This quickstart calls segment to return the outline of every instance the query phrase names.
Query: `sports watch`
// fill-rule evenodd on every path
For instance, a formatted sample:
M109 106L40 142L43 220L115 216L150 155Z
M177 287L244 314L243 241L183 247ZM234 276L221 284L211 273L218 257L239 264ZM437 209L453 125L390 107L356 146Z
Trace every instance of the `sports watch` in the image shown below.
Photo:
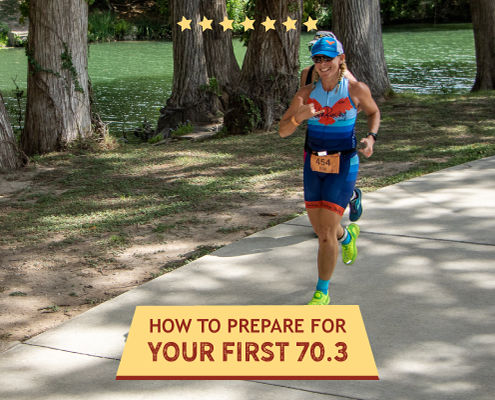
M371 132L369 132L366 137L372 136L374 139L376 143L377 140L377 133Z

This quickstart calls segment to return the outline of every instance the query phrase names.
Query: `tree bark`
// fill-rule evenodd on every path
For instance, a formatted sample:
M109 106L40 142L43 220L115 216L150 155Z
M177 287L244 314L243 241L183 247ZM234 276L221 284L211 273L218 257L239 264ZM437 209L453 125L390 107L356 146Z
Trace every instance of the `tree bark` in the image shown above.
M229 101L229 97L234 91L240 75L240 68L235 56L232 41L232 30L224 30L219 23L223 21L227 14L226 4L225 0L201 0L200 14L208 19L213 20L212 26L212 30L208 29L203 32L204 48L207 65L207 71L211 83L213 78L218 84L218 90L223 111L225 111Z
M485 90L495 90L495 2L492 0L470 0L470 4L472 17L475 43L477 69L476 78L472 91Z
M245 134L257 128L262 129L268 129L274 121L280 118L286 110L298 88L299 48L303 0L257 0L255 7L255 21L254 28L251 32L238 86L234 99L230 102L224 123L229 134ZM267 16L272 20L276 20L275 29L266 30L261 23L266 21ZM288 31L283 23L287 21L288 17L297 21L296 28Z
M20 158L17 153L17 147L8 114L6 109L1 91L0 92L0 170L13 170L18 169L21 165Z
M40 154L60 150L79 136L86 137L91 134L91 121L89 97L87 90L88 86L87 57L87 31L88 5L85 0L31 0L29 14L29 37L27 49L28 59L28 74L26 119L24 132L21 138L21 145L27 155Z
M333 18L332 27L333 31L344 47L346 58L346 64L358 80L368 85L374 98L378 99L383 97L391 88L387 67L384 55L380 16L380 0L333 0Z
M183 123L187 121L205 123L215 120L215 114L219 107L218 97L204 88L209 84L207 66L203 40L202 27L198 24L202 19L200 12L200 0L185 1L181 0L170 0L171 14L173 47L174 67L172 93L165 107L160 110L161 114L159 118L155 135L160 135L164 138L170 137L170 130L176 128L179 123ZM182 30L177 23L181 21L183 17L191 21L190 25L191 29Z

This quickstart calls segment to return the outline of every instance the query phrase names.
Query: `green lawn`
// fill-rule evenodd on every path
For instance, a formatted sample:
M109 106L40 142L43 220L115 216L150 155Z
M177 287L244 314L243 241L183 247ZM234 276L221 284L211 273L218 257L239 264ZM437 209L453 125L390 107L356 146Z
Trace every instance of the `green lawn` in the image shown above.
M161 233L183 224L208 223L204 221L194 221L195 212L215 213L238 207L247 201L252 202L275 195L289 195L302 190L302 151L305 127L301 126L295 134L282 140L276 132L258 132L246 136L230 137L197 143L180 141L164 146L153 146L148 144L124 145L115 150L95 153L67 152L34 157L30 168L36 168L35 185L18 192L12 201L0 203L1 245L11 248L39 243L55 232L64 236L59 246L68 245L88 236L101 238L99 245L106 249L126 246L132 239L126 234L126 228L132 225L150 223L155 225L155 232ZM382 174L373 172L373 166L360 176L358 184L364 191L370 191L420 175L476 159L495 155L495 93L485 93L445 96L400 95L380 105L382 121L374 156L369 160L362 160L363 167L368 163L392 166L392 173ZM357 126L358 138L366 134L366 117L360 114ZM406 171L393 173L395 166L408 162L412 166ZM2 175L7 180L18 180L22 173L15 172Z

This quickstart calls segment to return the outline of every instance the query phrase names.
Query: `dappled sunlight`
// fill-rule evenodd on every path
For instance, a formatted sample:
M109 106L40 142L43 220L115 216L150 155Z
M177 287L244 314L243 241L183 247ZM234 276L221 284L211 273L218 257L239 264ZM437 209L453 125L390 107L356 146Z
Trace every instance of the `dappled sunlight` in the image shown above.
M412 227L411 230L414 234L420 235L422 236L434 233L442 232L443 228L433 222L429 223L431 224L422 223L424 224L417 224Z
M492 330L495 308L487 300L490 295L458 279L462 275L489 271L493 250L490 246L482 247L468 244L376 234L363 229L359 241L360 257L352 267L338 265L332 281L332 304L360 304L364 320L377 364L380 381L368 386L363 382L332 382L332 394L350 397L367 398L400 399L400 394L415 393L417 398L464 396L467 400L480 388L479 376L487 373L489 358L495 351L495 335L478 330ZM42 344L49 345L55 341L58 347L108 357L119 357L125 342L129 322L136 305L271 304L304 304L309 293L313 290L316 277L315 262L317 243L309 226L283 224L236 242L190 264L147 283L124 295L102 304L86 323L84 343L69 335L40 337ZM328 393L328 382L301 382L288 385ZM465 272L458 266L463 263L475 266ZM76 329L75 321L68 321L64 329ZM382 198L380 205L389 213L388 204ZM367 208L368 215L375 220L374 210ZM275 250L283 248L282 256ZM418 226L427 225L421 219ZM396 201L392 195L387 200Z
M213 161L219 163L229 162L236 157L234 154L217 152L213 153L206 151L202 151L198 149L194 149L194 151L180 151L174 152L173 163L179 166L183 166L200 165L204 163L209 163Z
M473 354L480 355L484 355L489 354L495 356L495 334L491 333L492 334L481 334L472 336L468 339L467 344L468 347ZM492 308L492 315L495 314L495 309Z
M471 271L493 271L495 277L495 267L481 260L470 260L467 263L465 259L457 259L455 260L445 261L440 264L439 267L444 270L458 271L462 272Z
M491 231L491 216L495 215L495 204L486 200L492 197L494 186L489 174L495 158L491 158L482 163L476 164L470 163L423 177L408 181L365 195L366 219L362 221L361 230L370 232L436 239L451 240L463 242L467 241L482 244L494 243L487 232ZM396 219L394 223L389 222L391 216ZM472 196L474 190L477 196ZM401 221L408 221L404 225Z
M403 254L404 250L402 246L389 243L381 243L380 246L373 246L373 241L369 240L363 235L360 239L360 244L365 245L371 246L367 250L371 256L383 255L396 257Z
M421 208L416 215L417 220L433 220L437 219L442 218L452 213L451 212L451 211L444 208L438 207L430 207L426 208ZM423 226L419 228L422 230Z
M471 239L470 225L477 226L476 221L469 221L463 227L463 217L455 212L456 221L440 219L434 222L443 229L438 240L423 233L424 239L369 232L374 223L361 230L359 253L371 258L359 271L359 294L345 293L347 304L352 304L358 299L375 356L382 386L373 398L395 399L404 393L414 393L413 398L476 398L483 393L487 394L486 388L481 393L482 383L490 380L495 349L495 307L492 300L495 287L495 276L493 267L494 251L492 246L441 240L453 226L463 228L464 239ZM397 226L396 233L411 236L417 231L413 227L422 226L423 222L403 207L403 219L398 219L396 213L391 217L396 224L407 218L408 223ZM391 219L385 216L399 191L389 192L385 190L379 204L385 213L367 210L376 224L379 216L386 221ZM344 285L356 282L355 273L337 268L333 281L343 280ZM375 228L378 233L389 228L385 223ZM460 199L454 195L445 200L455 199L461 203ZM489 242L494 235L486 234ZM358 260L352 269L359 268ZM421 195L422 191L412 192Z
M454 294L444 288L440 285L433 282L422 280L416 280L408 283L397 285L394 290L398 293L414 297L420 302L437 305L445 305L454 304L458 301Z
M369 387L368 393L376 392L375 398L394 399L394 393L413 391L424 398L436 395L463 395L467 398L480 387L476 377L487 361L485 349L493 354L495 347L494 335L465 335L474 325L492 327L494 306L479 313L476 307L469 308L460 304L461 298L448 287L456 279L435 260L444 257L431 246L433 241L403 238L386 238L363 232L362 258L351 267L338 266L332 291L335 304L360 304L381 380ZM126 324L136 305L182 305L187 293L187 304L260 304L261 297L264 304L301 304L314 287L315 271L307 266L314 265L317 242L311 235L311 228L304 228L308 235L301 235L300 227L287 224L275 227L221 249L191 264L141 286L130 293L100 305L100 315L94 315L86 326L88 336L85 345L67 336L56 344L61 347L111 357L119 357L128 329ZM332 393L345 395L347 387L360 387L361 383L336 383ZM457 255L468 258L470 253L459 248ZM283 257L279 257L273 250L284 247ZM444 248L441 253L448 254L455 246ZM391 335L398 335L393 345L389 343ZM316 383L318 390L326 390L323 383ZM307 383L303 381L291 385L306 387ZM369 307L381 312L369 315ZM107 328L107 332L98 328L103 323ZM367 300L356 301L358 294ZM269 283L275 280L280 284L274 286ZM480 261L487 260L489 256L481 256ZM354 289L350 281L351 277L354 281ZM423 249L427 254L417 253ZM373 261L365 261L372 256Z
M46 306L76 304L83 311L100 302L104 304L29 342L116 359L121 354L136 305L201 305L306 304L315 286L317 241L309 224L283 224L244 238L255 230L279 223L281 205L289 193L302 189L302 135L286 140L269 138L270 134L254 134L244 138L230 138L201 143L176 143L164 147L137 146L113 153L47 159L52 168L36 177L40 188L21 194L1 218L10 228L4 239L25 245L22 255L34 250L26 246L28 236L41 239L46 251L65 255L72 265L37 272L38 265L28 264L33 272L46 273L47 288L59 285L49 281L61 276L77 286L45 297ZM492 299L495 288L493 228L495 205L487 201L493 193L493 160L485 160L483 168L473 163L383 189L374 193L365 193L358 258L352 266L344 266L339 258L331 286L332 305L359 304L376 360L381 381L370 384L358 394L348 393L350 387L366 387L363 382L310 382L310 389L354 398L396 400L415 394L418 399L472 398L490 373L495 353L495 310ZM489 145L477 143L491 128L488 124L446 120L429 120L427 104L392 116L397 121L411 121L401 132L386 132L370 172L380 177L384 174L376 164L389 165L393 174L407 162L412 174L442 168L449 162L469 161L491 151ZM167 268L196 246L198 241L224 244L230 228L242 239L179 269ZM80 394L71 386L74 379L87 379L92 367L84 364L80 375L74 369L43 377L47 385L67 378L67 387L58 397ZM22 312L22 298L6 299L20 302L13 304L17 324L30 322ZM58 312L35 315L41 322L45 317L65 319L65 307ZM180 384L170 381L164 387L180 396ZM404 174L391 179L387 185L414 175ZM401 146L395 149L392 140L400 135ZM150 281L150 271L165 274ZM463 189L464 184L475 185L476 198L471 188ZM210 391L213 398L223 384ZM394 99L384 107L393 110ZM416 131L428 127L428 134ZM427 127L427 120L438 125ZM133 286L132 291L116 297ZM342 223L348 224L347 212Z
M456 395L466 393L468 396L467 392L473 392L478 390L478 385L471 383L467 381L455 381L451 382L438 384L431 384L427 387L426 392L430 394Z
M140 209L140 207L130 208L129 207L109 209L101 206L104 211L97 211L85 214L71 215L67 215L63 214L58 216L53 215L38 218L39 223L44 225L48 231L64 232L68 230L79 229L97 229L96 225L113 225L116 227L124 225L124 218L129 219L136 219L137 223L143 213ZM166 207L173 207L173 204L168 206L163 204L149 205L146 208L148 213L156 212L162 214L167 215ZM139 201L137 200L127 202L129 206ZM117 205L121 207L121 203Z
M407 257L403 257L398 260L396 265L391 266L386 269L386 272L392 274L396 275L411 276L411 277L418 276L426 276L430 275L435 274L436 270L434 267L432 260L426 257L416 256L411 256Z
M239 399L246 400L266 399L317 400L322 398L322 394L298 390L278 385L261 384L251 381L239 380L233 381L217 380L123 381L115 380L119 365L119 359L102 358L32 346L25 345L10 352L4 359L5 370L0 377L0 382L5 399L33 398L33 395L54 400L87 399L127 400L160 398L174 400L180 399L227 400Z
M197 274L201 276L201 291L205 292L218 290L222 288L223 284L217 279L207 276L203 274ZM199 276L195 277L196 273L192 273L190 278L190 280L183 282L183 289L196 290L197 288L197 283L194 278L199 278Z
M211 277L216 279L220 279L223 281L235 281L239 279L245 279L249 277L252 271L248 266L241 266L237 268L223 268L212 271ZM207 258L212 257L216 257L213 255L207 256ZM211 261L213 260L208 260Z
M486 273L481 273L471 272L459 274L455 277L460 281L468 283L476 288L488 290L495 290L495 270L492 274Z
M465 361L468 352L465 348L441 342L425 342L411 347L386 362L385 367L394 373L393 379L401 379L403 375L415 375L427 377L432 376L443 378L459 378L468 374L474 372L475 368L467 365ZM390 375L386 378L392 379Z
M469 324L479 325L483 325L487 326L492 325L495 318L495 306L484 309L463 307L455 307L442 310L439 310L439 315L450 318L454 321L462 321ZM475 340L486 346L483 351L490 350L495 356L495 335L481 335L480 338Z
M384 380L393 381L397 384L403 384L404 388L410 385L416 388L415 393L420 396L424 392L424 398L429 398L428 395L440 394L448 396L447 398L461 398L478 398L474 395L482 387L477 379L480 373L483 373L481 359L476 360L476 357L483 357L491 344L493 352L494 335L475 335L455 344L440 341L429 341L417 344L412 344L401 350L387 361L379 368L380 378Z
M416 244L416 248L419 250L417 251L421 253L425 250L434 250L441 251L445 248L445 244L441 241L431 240L426 240L425 241L421 241L421 242ZM456 257L454 253L453 255L451 256Z
M469 127L464 125L460 125L456 126L444 126L436 127L437 130L449 134L462 134L466 133L469 129Z

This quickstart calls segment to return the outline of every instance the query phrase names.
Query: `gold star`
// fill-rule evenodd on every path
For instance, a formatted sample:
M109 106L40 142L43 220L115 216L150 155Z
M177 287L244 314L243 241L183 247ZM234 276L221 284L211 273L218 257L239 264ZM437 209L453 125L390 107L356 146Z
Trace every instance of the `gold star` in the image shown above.
M287 20L287 21L282 24L286 26L286 30L288 31L292 29L296 30L296 26L295 25L297 21L298 20L292 20L289 16Z
M267 31L271 29L275 29L274 26L274 22L275 24L276 20L271 20L267 15L266 20L267 21L260 23L265 26L265 31Z
M246 17L244 22L243 22L240 24L244 26L244 30L254 29L253 23L254 25L255 20L251 20Z
M223 30L224 32L228 29L233 29L232 25L233 21L234 20L230 20L226 17L225 16L223 22L218 23L223 26Z
M198 23L201 27L202 25L202 30L204 31L208 29L212 29L211 24L213 20L209 20L205 18L204 16L202 21Z
M187 20L183 15L182 21L177 23L180 27L181 25L181 31L184 31L186 29L191 29L190 24L192 20Z
M316 25L318 21L319 20L314 20L310 17L309 17L307 22L303 24L307 26L308 31L315 30L317 30L317 26Z

